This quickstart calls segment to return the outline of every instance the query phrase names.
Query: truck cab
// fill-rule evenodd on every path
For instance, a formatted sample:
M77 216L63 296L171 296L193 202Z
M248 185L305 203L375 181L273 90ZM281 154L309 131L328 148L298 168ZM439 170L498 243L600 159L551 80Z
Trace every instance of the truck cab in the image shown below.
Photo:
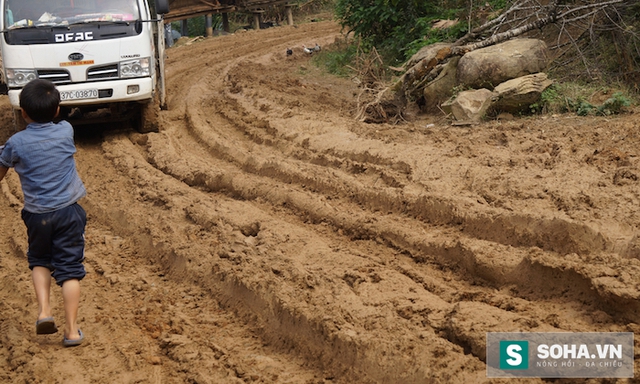
M157 130L157 121L150 117L164 102L163 62L164 48L163 23L158 14L168 13L168 0L157 0L151 4L146 0L0 0L3 17L0 21L0 29L3 33L0 42L4 78L8 91L9 100L14 110L19 111L19 97L22 87L33 79L47 79L56 84L61 96L61 118L72 120L79 124L103 121L132 120L136 128L142 131Z

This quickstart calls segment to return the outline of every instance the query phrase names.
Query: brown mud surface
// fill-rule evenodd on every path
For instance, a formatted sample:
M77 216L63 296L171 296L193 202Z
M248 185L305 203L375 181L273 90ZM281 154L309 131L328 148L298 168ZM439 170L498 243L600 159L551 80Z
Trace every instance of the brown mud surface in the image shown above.
M0 225L0 383L486 383L485 334L489 331L640 331L640 258L639 114L605 118L565 115L488 122L470 127L454 127L440 117L415 115L405 125L369 125L355 121L356 83L323 75L302 51L302 44L327 46L340 36L339 25L325 21L217 37L168 50L168 110L161 112L162 131L143 135L115 127L98 133L78 130L76 160L89 194L81 203L88 212L86 268L79 323L87 338L81 347L64 349L61 335L35 336L34 325L37 309L26 261L26 232L20 217L22 195L17 175L11 170L1 184ZM60 291L54 286L54 316L63 321ZM7 100L2 96L2 124L12 123ZM556 382L617 382L613 380L568 379Z

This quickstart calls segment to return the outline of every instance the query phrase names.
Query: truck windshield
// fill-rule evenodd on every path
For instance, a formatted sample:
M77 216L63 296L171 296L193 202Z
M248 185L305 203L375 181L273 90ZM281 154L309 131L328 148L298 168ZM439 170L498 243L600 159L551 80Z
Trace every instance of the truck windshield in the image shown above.
M45 26L62 26L81 23L106 22L129 22L139 19L139 11L136 0L6 0L5 5L5 24L9 29Z

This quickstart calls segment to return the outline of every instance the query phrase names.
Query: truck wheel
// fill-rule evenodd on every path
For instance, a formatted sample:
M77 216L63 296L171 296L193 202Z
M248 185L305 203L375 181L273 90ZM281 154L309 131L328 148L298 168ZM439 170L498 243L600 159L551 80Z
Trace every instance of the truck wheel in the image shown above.
M154 97L154 99L148 103L140 104L138 114L137 120L135 126L136 130L141 133L155 132L159 132L159 106Z

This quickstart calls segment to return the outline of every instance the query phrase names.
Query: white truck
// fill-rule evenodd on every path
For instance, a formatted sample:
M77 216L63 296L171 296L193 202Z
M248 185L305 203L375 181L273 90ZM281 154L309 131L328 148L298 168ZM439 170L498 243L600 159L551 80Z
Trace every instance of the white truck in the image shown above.
M157 111L165 105L164 82L164 32L162 15L169 12L168 0L0 0L0 5L3 16L0 22L1 39L0 43L3 77L16 118L16 130L23 124L19 111L19 95L23 86L33 79L47 79L56 84L61 96L61 118L76 124L110 121L131 121L136 129L145 132L157 130Z

